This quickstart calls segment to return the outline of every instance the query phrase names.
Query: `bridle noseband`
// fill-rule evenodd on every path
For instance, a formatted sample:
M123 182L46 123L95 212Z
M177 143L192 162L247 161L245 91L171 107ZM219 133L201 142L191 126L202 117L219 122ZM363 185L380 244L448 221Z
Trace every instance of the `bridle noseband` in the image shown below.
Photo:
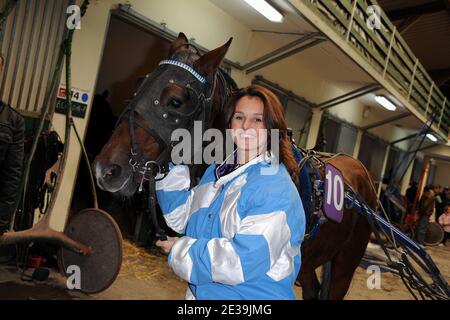
M215 74L210 94L207 98L205 94L210 87L206 79L195 71L192 67L182 62L175 60L163 60L152 74L148 75L136 94L135 97L119 118L117 125L127 116L129 125L129 131L131 148L129 156L129 163L134 173L141 176L140 191L142 191L142 185L144 180L148 180L148 175L166 174L167 163L170 161L170 154L176 143L170 140L171 134L173 130L181 128L191 130L195 121L198 120L202 121L204 130L206 130L206 125L210 115L212 106L212 99L214 94L216 83L216 76ZM151 98L153 106L147 107L144 113L137 110L140 106L139 100L145 95L145 89L161 72L160 68L164 66L167 68L166 73L170 73L170 68L174 68L186 70L191 80L184 83L185 87L190 92L190 97L194 99L194 107L192 111L184 113L160 105L159 96ZM138 152L139 150L135 134L135 127L139 127L152 136L157 142L161 150L161 154L157 159L149 161L143 158L139 158ZM145 126L136 121L135 116L135 112L144 118L145 122L150 124ZM174 80L169 78L168 83L174 83Z

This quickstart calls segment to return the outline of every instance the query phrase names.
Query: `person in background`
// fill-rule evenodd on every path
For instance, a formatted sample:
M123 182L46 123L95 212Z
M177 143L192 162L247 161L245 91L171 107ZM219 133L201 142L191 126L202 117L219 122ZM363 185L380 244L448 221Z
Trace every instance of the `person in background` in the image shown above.
M410 185L406 192L407 208L409 213L412 213L412 208L417 192L417 182L413 181L410 184Z
M444 188L443 195L443 201L446 207L448 204L450 207L450 187L448 186Z
M0 101L0 236L8 230L10 226L22 174L23 167L24 149L25 122L23 117L16 111L4 102ZM3 66L5 61L0 53L0 75L3 70Z
M435 193L436 193L435 200L435 221L438 222L439 220L439 216L445 212L445 207L447 206L446 199L445 190L439 185L438 184Z
M443 228L445 232L443 243L445 245L450 236L450 205L447 205L443 214L440 215L439 219L439 223Z
M388 186L389 186L390 180L390 179L386 177L382 179L382 182L380 196L380 201L386 213L389 217L390 220L393 220L395 217L395 209L389 199L388 195L387 194L386 195Z
M434 211L435 201L434 186L426 186L422 195L419 202L419 206L418 210L419 216L419 220L416 227L416 239L418 243L423 245L430 218Z

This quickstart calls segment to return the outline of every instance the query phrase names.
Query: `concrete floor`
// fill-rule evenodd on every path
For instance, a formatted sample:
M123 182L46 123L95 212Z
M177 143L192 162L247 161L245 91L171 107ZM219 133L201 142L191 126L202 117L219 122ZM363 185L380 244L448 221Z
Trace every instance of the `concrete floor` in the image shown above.
M120 300L136 299L141 300L161 300L184 299L185 292L187 284L176 276L169 267L167 263L167 256L156 250L146 249L137 247L127 241L123 241L123 260L120 273L112 285L106 290L97 294L85 294L79 291L67 289L66 278L55 269L50 269L50 276L45 282L33 281L22 281L22 271L15 266L14 262L0 264L0 300L15 299L23 300L48 299L76 300L80 299L87 300L97 299ZM30 268L25 273L24 278L29 278L34 270Z

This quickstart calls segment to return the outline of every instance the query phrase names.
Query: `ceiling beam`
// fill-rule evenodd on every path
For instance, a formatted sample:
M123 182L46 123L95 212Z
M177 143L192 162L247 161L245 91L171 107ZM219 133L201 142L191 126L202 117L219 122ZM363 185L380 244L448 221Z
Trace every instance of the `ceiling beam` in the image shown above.
M436 146L440 144L441 143L432 143L429 145L425 146L418 149L416 150L418 151L422 151Z
M273 57L282 53L308 40L313 39L320 36L322 34L319 32L311 32L311 33L304 35L298 39L295 40L285 45L259 57L243 65L242 68L243 70L247 70L252 67L269 59L273 58Z
M346 102L354 99L369 93L380 89L382 87L378 84L371 84L364 86L357 89L349 92L337 97L328 100L316 105L317 109L318 107L322 111L324 110L335 106Z
M445 0L437 0L435 1L418 5L406 7L398 9L390 10L385 10L385 12L391 21L396 21L405 19L409 17L414 16L432 13L443 11L448 9Z
M374 123L361 128L363 130L367 130L375 128L389 123L407 117L411 115L411 113L407 112L401 114L388 118Z
M246 70L246 74L248 74L270 65L300 52L326 41L326 39L324 38L318 38L306 44L286 52L280 55L266 61L257 65Z
M390 142L390 145L393 145L402 141L408 140L412 138L418 137L423 135L426 133L420 132L416 133L415 133L402 138L394 141Z

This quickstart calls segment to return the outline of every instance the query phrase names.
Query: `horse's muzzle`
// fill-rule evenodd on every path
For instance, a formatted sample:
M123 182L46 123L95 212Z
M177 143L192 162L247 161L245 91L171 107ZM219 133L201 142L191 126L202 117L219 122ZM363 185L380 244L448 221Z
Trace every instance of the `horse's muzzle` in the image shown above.
M125 176L123 168L121 165L112 163L108 164L101 164L99 161L95 160L93 164L92 169L98 185L102 190L110 192L117 192L121 190L128 183L130 179Z

